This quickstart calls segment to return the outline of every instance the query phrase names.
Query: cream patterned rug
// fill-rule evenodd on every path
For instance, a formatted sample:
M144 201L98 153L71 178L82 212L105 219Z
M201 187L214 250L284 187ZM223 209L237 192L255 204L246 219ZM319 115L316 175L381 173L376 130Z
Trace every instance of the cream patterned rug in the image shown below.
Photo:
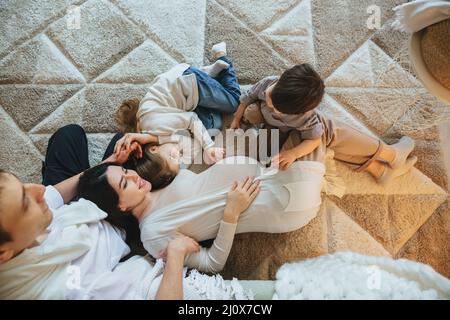
M26 181L40 182L41 164L49 136L58 128L69 123L80 123L88 133L91 165L97 163L116 128L112 116L122 99L144 96L147 84L157 75L179 62L188 62L198 66L208 62L208 50L215 42L226 41L244 88L265 76L280 73L290 65L305 62L313 63L326 81L327 91L321 109L389 142L407 134L417 140L418 168L385 188L376 185L367 174L356 174L344 165L338 163L338 169L348 186L344 198L324 197L321 212L309 225L298 231L286 234L245 234L237 236L224 275L250 279L270 279L282 263L342 250L351 250L365 254L409 258L429 264L445 276L450 277L450 203L439 129L433 124L434 110L424 109L424 101L435 103L403 61L396 61L407 38L389 28L393 7L403 1L345 0L235 0L147 1L141 0L35 1L7 0L0 3L0 167L14 172ZM370 30L366 24L369 5L378 5L381 15L381 28Z

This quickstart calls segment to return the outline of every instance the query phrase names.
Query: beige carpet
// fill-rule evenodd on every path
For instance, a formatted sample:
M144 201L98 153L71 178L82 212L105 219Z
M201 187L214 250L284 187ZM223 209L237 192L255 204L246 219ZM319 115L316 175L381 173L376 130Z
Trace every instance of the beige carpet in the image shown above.
M40 178L40 166L49 136L61 125L78 122L88 131L91 165L98 161L108 141L116 129L113 119L114 110L124 98L144 96L147 85L155 76L178 62L186 61L198 66L207 61L209 48L216 42L226 41L244 88L265 76L280 73L285 68L296 63L309 62L317 67L327 84L327 92L321 109L391 143L405 133L417 140L416 155L420 158L416 169L386 188L379 187L365 174L354 174L345 165L337 164L347 186L346 195L341 199L324 195L322 209L316 218L303 229L287 234L238 234L223 275L249 279L272 279L279 266L285 262L312 257L341 250L351 250L368 254L408 258L427 263L445 276L450 277L450 203L447 178L443 155L443 145L449 146L448 136L442 141L436 126L422 126L427 117L433 117L433 111L421 109L421 100L433 100L403 61L393 61L407 40L404 35L390 30L391 8L402 1L316 0L234 0L148 1L141 0L35 1L10 0L0 3L0 155L0 167L15 172L24 180L38 182ZM367 7L374 4L380 6L382 29L370 30L366 27ZM80 29L68 27L68 7L72 4L80 5Z

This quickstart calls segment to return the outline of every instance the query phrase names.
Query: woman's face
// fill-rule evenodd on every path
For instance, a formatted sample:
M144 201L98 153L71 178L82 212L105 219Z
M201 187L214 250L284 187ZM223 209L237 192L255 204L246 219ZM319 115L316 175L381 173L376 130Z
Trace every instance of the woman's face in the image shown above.
M119 197L119 208L123 211L130 211L140 204L141 204L145 197L151 190L152 187L151 183L143 179L133 170L129 170L119 166L109 166L106 173L108 182L118 195Z
M169 170L175 173L179 173L182 157L179 145L176 143L166 143L161 145L156 146L152 146L149 148L150 152L159 154L163 159L167 162Z

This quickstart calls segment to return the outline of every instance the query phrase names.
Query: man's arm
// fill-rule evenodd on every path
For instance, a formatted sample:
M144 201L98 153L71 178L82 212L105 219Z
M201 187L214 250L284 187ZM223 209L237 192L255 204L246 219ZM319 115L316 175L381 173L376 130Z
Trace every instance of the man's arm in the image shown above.
M79 179L81 173L80 173L59 183L55 185L54 184L55 189L59 192L64 201L64 205L70 202L76 195L77 187Z
M183 300L183 278L184 258L184 254L176 253L178 252L168 251L163 278L160 285L156 295L156 300Z
M166 250L160 254L161 256L166 258L166 262L163 276L160 285L156 294L156 300L182 300L184 296L183 291L183 276L184 262L186 255L199 251L200 247L196 241L186 236L180 234L179 236L169 242Z
M53 186L60 194L63 199L65 204L69 203L76 196L78 183L81 173L78 174L59 183ZM114 153L109 157L100 163L111 162L121 164L125 163L128 159L130 154L135 151L142 155L142 150L140 146L137 142L131 144L130 148L122 149L116 153Z

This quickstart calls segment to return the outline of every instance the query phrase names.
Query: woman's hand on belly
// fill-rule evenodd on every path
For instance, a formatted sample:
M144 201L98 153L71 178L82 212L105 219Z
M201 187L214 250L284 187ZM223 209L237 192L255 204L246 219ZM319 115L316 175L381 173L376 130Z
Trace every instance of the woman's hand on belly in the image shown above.
M223 219L225 222L234 224L238 222L240 216L251 204L254 201L260 190L260 181L256 180L252 177L246 177L243 181L239 182L234 182L230 190L227 195L227 199L226 204L224 211L224 215Z

